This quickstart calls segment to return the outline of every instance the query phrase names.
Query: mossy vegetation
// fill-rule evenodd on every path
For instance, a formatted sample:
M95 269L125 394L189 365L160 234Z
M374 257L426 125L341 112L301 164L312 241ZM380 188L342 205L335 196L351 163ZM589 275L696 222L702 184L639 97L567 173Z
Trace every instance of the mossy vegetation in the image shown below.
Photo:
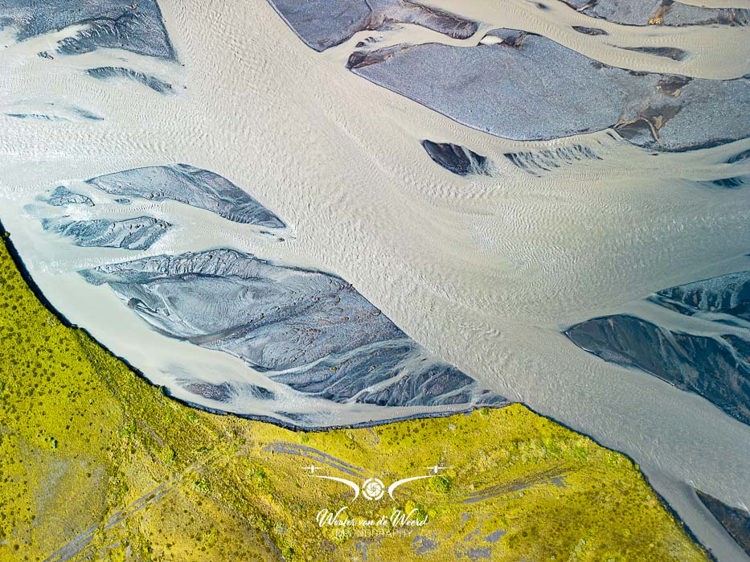
M448 418L406 421L375 428L311 433L292 432L272 425L197 411L170 399L135 374L82 331L65 325L40 303L24 281L4 245L0 246L0 561L45 559L142 560L447 560L488 557L494 560L675 561L704 560L708 557L660 502L632 461L518 405ZM353 500L353 491L340 483L313 478L305 466L320 466L315 474L350 478L361 485L364 478L379 478L387 486L398 479L427 474L435 463L445 467L439 477L407 483L379 501ZM335 512L345 506L342 516L354 525L319 527L315 517L323 508ZM425 523L419 527L369 524L391 516L395 508Z

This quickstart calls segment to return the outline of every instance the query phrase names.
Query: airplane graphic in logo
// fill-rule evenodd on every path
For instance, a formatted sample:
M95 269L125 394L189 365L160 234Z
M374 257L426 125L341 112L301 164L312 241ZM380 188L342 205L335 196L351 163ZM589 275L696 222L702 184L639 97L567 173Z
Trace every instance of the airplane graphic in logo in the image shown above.
M433 478L440 475L440 471L448 469L452 467L437 465L424 468L430 472L426 475L414 476L395 481L386 488L382 480L375 478L369 478L364 481L361 486L357 483L351 480L344 478L319 474L315 472L324 468L313 465L301 468L306 471L310 471L310 477L338 482L345 485L352 489L355 501L361 494L366 500L375 501L382 499L387 493L390 498L395 500L394 493L399 487L407 483L419 480Z

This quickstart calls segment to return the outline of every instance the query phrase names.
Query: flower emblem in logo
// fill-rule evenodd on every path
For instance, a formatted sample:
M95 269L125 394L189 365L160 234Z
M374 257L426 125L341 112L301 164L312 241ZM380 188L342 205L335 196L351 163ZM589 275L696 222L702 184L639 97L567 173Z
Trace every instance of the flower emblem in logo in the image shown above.
M362 494L365 499L373 501L380 500L383 496L385 492L385 487L382 481L376 478L370 478L365 480L362 486Z

